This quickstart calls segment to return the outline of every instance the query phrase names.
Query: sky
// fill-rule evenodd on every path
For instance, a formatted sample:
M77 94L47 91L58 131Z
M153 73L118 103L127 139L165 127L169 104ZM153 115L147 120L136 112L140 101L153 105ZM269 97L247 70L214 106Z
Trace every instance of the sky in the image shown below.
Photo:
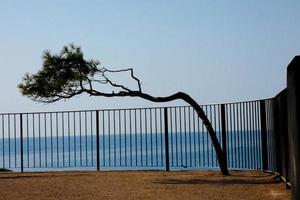
M293 57L300 54L300 11L300 0L253 0L249 1L231 0L222 1L202 0L155 0L151 1L141 0L112 0L108 1L92 0L87 1L69 0L34 1L0 0L0 88L1 92L0 105L0 113L7 112L19 112L119 108L144 107L171 105L185 105L183 101L176 101L170 104L156 104L135 98L116 98L92 97L85 95L66 101L50 104L42 104L34 102L20 94L17 86L26 72L35 73L41 68L43 51L48 50L55 53L60 51L63 46L72 43L81 46L86 58L99 60L102 66L112 69L133 68L136 76L142 81L143 91L155 96L165 96L180 91L186 92L201 104L220 103L269 98L274 96L286 87L286 72L287 66ZM124 84L130 84L130 78L124 74Z

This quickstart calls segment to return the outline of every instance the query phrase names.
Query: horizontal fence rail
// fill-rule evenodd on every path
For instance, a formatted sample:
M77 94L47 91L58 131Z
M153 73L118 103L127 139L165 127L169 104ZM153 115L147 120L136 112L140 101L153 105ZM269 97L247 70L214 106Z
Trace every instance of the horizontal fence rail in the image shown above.
M156 169L160 170L193 169L213 169L219 167L217 157L208 133L204 125L194 109L189 106L178 106L174 107L166 107L100 110L53 112L31 113L6 113L0 114L0 168L6 168L18 171L29 170L77 169ZM272 131L269 118L270 112L268 100L242 102L222 104L205 105L201 106L215 130L219 141L227 158L227 162L230 169L263 169L263 162L265 158L271 167L273 162L275 162L271 152L268 152L268 159L263 153L264 140L262 126L266 124L267 148L271 149L272 144L270 139ZM265 109L267 119L263 119L261 109ZM261 106L264 101L265 107Z

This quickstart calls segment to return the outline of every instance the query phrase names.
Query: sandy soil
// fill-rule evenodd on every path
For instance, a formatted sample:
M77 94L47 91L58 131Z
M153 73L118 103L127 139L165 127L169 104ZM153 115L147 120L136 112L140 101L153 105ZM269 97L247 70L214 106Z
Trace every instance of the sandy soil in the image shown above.
M90 199L201 199L224 200L228 199L232 200L251 199L255 200L272 199L290 199L290 191L285 189L285 185L278 178L273 175L260 172L231 172L231 177L222 177L218 172L198 171L170 172L148 171L104 171L100 172L63 172L41 173L0 173L0 200L26 199L30 200L59 199L69 200Z

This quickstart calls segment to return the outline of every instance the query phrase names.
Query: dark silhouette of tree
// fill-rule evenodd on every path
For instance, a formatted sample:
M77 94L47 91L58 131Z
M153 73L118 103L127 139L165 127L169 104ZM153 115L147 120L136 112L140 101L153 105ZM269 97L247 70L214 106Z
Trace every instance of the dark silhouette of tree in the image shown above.
M77 47L72 44L68 46L65 46L59 54L51 54L49 50L43 53L43 64L42 69L35 74L25 74L22 82L18 86L22 94L35 101L47 103L50 103L65 99L69 99L80 94L86 93L92 96L115 97L139 97L154 102L169 102L175 100L182 100L192 106L200 118L207 129L216 152L222 175L229 175L229 173L225 158L219 142L217 138L216 133L204 112L198 103L186 93L178 92L169 96L160 97L156 97L143 92L141 86L141 82L134 74L132 68L117 70L111 70L104 68L98 68L99 62L94 60L85 60L80 47ZM137 89L133 90L121 84L116 83L110 79L108 75L114 73L118 73L120 72L130 72L131 77L137 84ZM101 84L108 85L119 91L115 92L104 92L95 88L95 85Z

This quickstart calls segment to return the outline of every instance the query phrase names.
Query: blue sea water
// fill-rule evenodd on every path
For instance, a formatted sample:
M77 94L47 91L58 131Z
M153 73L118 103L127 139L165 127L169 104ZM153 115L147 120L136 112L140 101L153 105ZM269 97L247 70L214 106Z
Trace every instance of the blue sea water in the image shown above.
M97 138L95 134L86 134L79 135L50 136L44 137L40 136L23 138L23 166L25 171L73 170L95 170L97 166L97 155L99 156L100 170L116 170L120 169L137 170L165 170L166 162L165 134L159 133L134 133L100 134L99 139L99 150L97 154ZM171 169L175 170L194 169L218 169L218 164L215 152L207 132L185 132L183 133L169 133L168 138L168 144L169 160ZM261 169L261 144L259 131L238 131L227 133L227 158L229 167L233 169ZM0 138L0 167L11 169L17 171L21 170L21 138ZM219 141L222 145L221 134L217 133Z

